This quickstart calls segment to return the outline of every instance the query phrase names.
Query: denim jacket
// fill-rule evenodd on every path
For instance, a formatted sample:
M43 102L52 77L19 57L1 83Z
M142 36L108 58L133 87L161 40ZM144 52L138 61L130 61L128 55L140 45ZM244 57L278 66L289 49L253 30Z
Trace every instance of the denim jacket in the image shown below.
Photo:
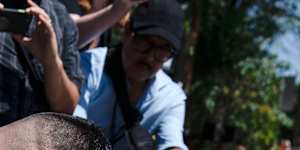
M42 105L46 103L47 101L44 88L35 85L35 82L30 75L27 68L23 68L17 56L16 47L10 35L11 34L0 32L0 126L2 126L16 120L37 112L46 111L50 111L44 109ZM79 53L77 48L78 32L76 27L66 11L64 6L55 0L41 0L40 5L50 17L57 37L58 47L59 53L64 65L64 68L69 78L80 88L82 76L80 69ZM35 58L31 57L30 58L31 63L38 74L43 78L44 70L43 72L43 67Z

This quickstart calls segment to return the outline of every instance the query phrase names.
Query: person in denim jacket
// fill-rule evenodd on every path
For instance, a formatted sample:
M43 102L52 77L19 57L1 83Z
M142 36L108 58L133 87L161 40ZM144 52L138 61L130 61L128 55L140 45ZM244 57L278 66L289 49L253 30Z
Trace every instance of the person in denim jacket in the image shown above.
M38 20L35 28L30 38L19 35L13 35L9 33L0 32L0 126L2 126L31 114L44 111L52 111L68 113L72 113L77 103L79 96L79 88L81 84L82 77L79 65L79 53L77 49L78 32L75 25L70 18L64 7L57 0L36 0L35 2L28 0L28 4L27 13L34 15ZM36 80L28 70L28 68L24 68L19 59L16 49L19 46L28 52L30 61L35 71L41 78L42 86L36 84ZM1 8L6 7L1 4Z

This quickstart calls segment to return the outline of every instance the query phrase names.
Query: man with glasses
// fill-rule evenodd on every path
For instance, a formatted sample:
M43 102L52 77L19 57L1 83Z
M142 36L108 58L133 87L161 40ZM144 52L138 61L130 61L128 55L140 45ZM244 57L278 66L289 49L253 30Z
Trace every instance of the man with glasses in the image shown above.
M125 150L129 149L124 133L125 128L124 115L121 109L115 85L122 81L115 81L107 72L121 66L123 69L126 82L129 102L141 113L143 117L140 124L156 137L154 139L157 150L164 150L168 149L175 150L180 149L184 150L188 149L183 141L183 128L185 112L185 102L186 96L183 91L167 74L162 71L162 64L178 53L181 46L181 39L183 35L183 14L179 5L175 0L152 0L139 6L134 10L130 20L130 26L125 33L121 45L118 47L106 58L107 50L103 48L87 51L82 54L82 66L86 79L82 88L80 101L75 110L74 115L92 120L98 125L105 129L105 133L110 139L115 150ZM117 58L121 64L107 65L113 58Z

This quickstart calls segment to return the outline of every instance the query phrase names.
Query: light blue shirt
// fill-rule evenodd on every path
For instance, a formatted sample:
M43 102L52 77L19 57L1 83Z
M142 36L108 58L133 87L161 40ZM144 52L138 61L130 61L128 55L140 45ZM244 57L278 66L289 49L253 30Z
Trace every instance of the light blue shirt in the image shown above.
M148 129L148 131L156 136L157 150L163 150L170 147L178 147L184 150L188 149L183 141L183 131L185 111L185 102L186 96L182 89L174 82L160 69L149 83L148 87L145 91L144 95L137 102L136 106L143 116L141 123L141 125ZM104 66L107 50L106 48L99 48L87 51L81 54L81 67L86 78L81 89L81 94L79 103L76 107L74 115L94 121L98 125L103 128L107 136L110 137L119 133L124 134L124 121L120 109L116 104L116 97L111 80L104 71ZM114 150L127 150L126 138L123 138L114 145ZM115 126L112 130L113 118L115 118L114 125Z

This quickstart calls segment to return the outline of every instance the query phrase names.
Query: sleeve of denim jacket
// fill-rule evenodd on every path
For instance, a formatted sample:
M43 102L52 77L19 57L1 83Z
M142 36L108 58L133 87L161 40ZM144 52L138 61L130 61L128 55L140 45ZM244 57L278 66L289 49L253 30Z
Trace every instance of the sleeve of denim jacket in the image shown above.
M78 39L79 33L78 35L78 30L75 24L71 19L65 8L61 5L57 4L56 9L56 10L60 9L60 12L57 11L57 16L58 14L59 21L63 22L61 26L62 30L62 37L61 41L63 45L62 47L62 51L61 58L63 62L64 66L64 68L69 78L79 87L81 87L83 76L80 67L80 58L79 51L77 45Z
M87 119L87 112L91 101L93 101L95 97L96 93L100 86L102 76L104 69L105 60L107 52L107 48L96 48L86 51L85 51L80 54L81 58L81 66L84 77L84 80L80 90L80 98L79 102L74 111L73 115L76 116Z
M165 111L161 121L159 125L158 130L156 136L157 149L160 150L164 150L171 147L177 147L181 149L182 150L188 150L187 146L184 143L183 134L183 130L185 118L185 101L186 97L181 89L180 90L180 91L173 90L177 92L171 92L170 95L166 96L166 98L172 98L172 100L169 100L170 107Z

